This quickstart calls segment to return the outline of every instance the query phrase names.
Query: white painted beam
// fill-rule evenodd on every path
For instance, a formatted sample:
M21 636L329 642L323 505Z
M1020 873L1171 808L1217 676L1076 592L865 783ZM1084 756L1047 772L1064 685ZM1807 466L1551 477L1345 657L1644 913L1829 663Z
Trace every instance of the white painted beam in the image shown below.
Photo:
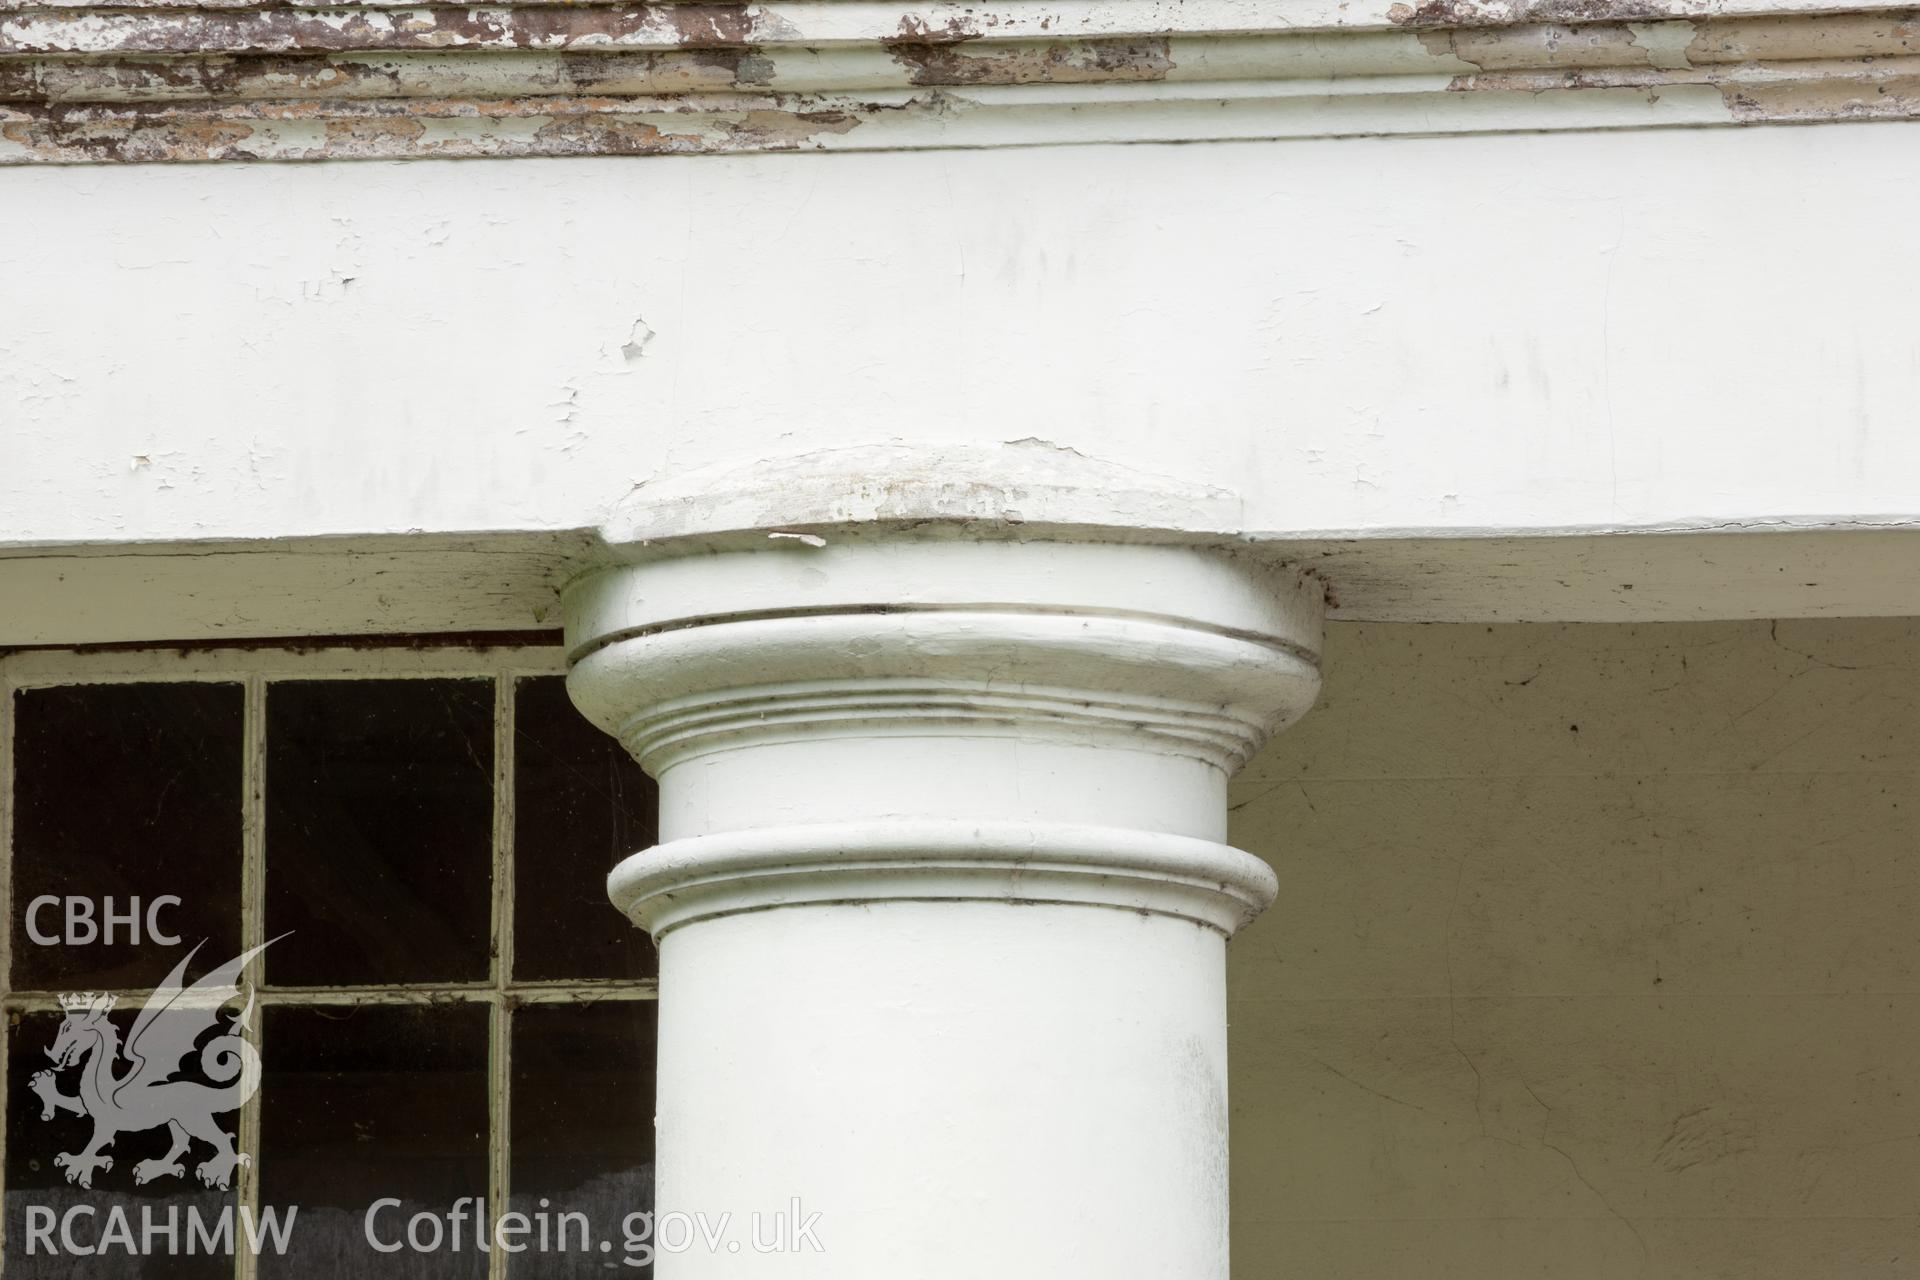
M1902 162L1914 125L832 156L283 167L35 169L0 172L0 609L8 643L549 626L553 591L627 502L701 470L852 448L967 449L1098 463L1113 495L1133 477L1219 496L1213 515L1137 521L1274 544L1273 555L1323 561L1342 616L1417 618L1705 617L1913 611L1914 557L1904 532L1920 509L1920 375L1904 301L1920 276L1920 242L1884 234L1883 210L1920 203L1920 173ZM1795 530L1650 539L1645 530Z

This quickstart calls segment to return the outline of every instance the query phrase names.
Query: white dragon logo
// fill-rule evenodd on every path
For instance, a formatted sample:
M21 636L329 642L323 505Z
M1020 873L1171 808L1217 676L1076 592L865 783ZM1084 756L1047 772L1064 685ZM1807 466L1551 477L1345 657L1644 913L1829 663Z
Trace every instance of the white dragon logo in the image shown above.
M60 996L65 1017L47 1054L56 1067L34 1074L29 1085L42 1100L44 1121L63 1111L91 1117L95 1128L83 1150L54 1156L69 1182L90 1188L95 1170L111 1170L112 1160L104 1152L119 1134L169 1126L171 1149L162 1157L140 1161L133 1170L136 1184L186 1173L181 1158L197 1138L215 1149L195 1170L200 1183L226 1190L237 1166L250 1163L214 1117L240 1108L259 1087L261 1068L257 1051L245 1038L254 1006L250 990L245 1008L222 1027L220 1010L240 995L239 974L265 943L214 969L190 988L183 987L186 969L201 946L196 946L149 997L121 1045L118 1028L108 1019L116 998L89 993ZM223 1031L198 1050L199 1069L213 1084L175 1078L202 1037L216 1027ZM83 1062L77 1095L59 1093L56 1073Z

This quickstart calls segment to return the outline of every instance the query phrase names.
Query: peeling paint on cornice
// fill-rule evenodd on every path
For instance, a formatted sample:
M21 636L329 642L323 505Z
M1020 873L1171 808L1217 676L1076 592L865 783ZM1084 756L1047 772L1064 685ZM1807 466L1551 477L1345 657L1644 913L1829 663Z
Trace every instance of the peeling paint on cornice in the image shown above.
M389 6L366 2L311 5L212 0L192 7L0 0L0 163L252 159L315 159L848 150L1458 133L1901 118L1920 116L1920 14L1716 0L1454 0L1332 6L1252 0L1128 0L978 8L862 0L784 4Z

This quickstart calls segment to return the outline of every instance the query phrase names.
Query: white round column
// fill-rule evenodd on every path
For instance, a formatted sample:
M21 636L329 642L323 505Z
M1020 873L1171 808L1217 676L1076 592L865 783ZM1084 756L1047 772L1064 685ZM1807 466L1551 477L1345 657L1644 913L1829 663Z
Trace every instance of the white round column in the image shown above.
M609 878L614 902L659 940L661 985L657 1168L659 1211L732 1217L727 1245L662 1255L662 1280L752 1275L870 1280L1225 1278L1228 1273L1225 940L1274 896L1269 868L1223 842L1226 778L1315 696L1322 601L1317 585L1210 549L1089 542L987 542L877 534L825 546L778 538L762 549L676 556L597 572L567 592L570 688L581 709L626 745L661 784L661 846L632 855ZM817 1219L822 1251L755 1252L753 1213L764 1244L794 1206Z

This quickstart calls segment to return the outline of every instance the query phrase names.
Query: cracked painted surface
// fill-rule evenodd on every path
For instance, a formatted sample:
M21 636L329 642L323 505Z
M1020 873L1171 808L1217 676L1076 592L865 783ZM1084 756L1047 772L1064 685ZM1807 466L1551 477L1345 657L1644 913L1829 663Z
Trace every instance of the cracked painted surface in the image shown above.
M1421 582L1420 609L1585 609L1608 617L1651 608L1646 581L1610 558L1558 558L1491 542L1645 529L1915 527L1920 438L1907 429L1920 387L1901 291L1862 283L1913 278L1920 247L1880 229L1919 187L1898 127L1678 130L1190 147L1085 148L422 164L20 167L0 175L0 259L19 306L0 319L0 546L593 530L627 498L703 469L847 448L985 447L1032 458L1072 451L1111 469L1092 488L1119 495L1124 471L1238 496L1227 515L1159 517L1164 526L1298 544L1342 542L1342 581ZM1863 549L1764 596L1776 611L1911 602L1900 561ZM1761 550L1725 589L1726 559L1689 551L1660 616L1724 607L1770 570ZM1358 545L1453 538L1482 546L1469 572ZM1729 299L1747 322L1702 326L1697 297Z
M785 4L519 4L465 7L214 2L183 8L42 3L0 2L0 163L252 159L292 160L890 149L1634 127L1907 117L1916 113L1916 17L1909 11L1802 12L1792 1L1762 6L1742 0L1436 0L1355 8L1256 0L1127 0L1014 7L906 6L874 0Z

